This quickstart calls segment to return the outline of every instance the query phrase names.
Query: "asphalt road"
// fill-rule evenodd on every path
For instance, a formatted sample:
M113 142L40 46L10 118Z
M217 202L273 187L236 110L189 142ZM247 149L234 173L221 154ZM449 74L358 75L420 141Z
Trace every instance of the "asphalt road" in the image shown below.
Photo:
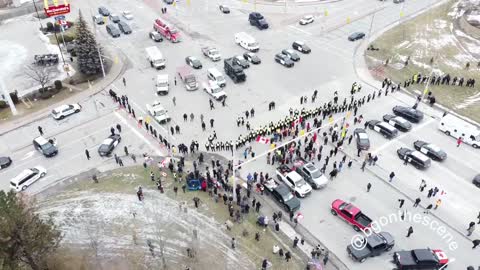
M238 135L246 132L245 128L237 127L235 121L245 111L255 107L256 116L249 120L253 128L283 118L290 108L300 108L300 96L306 95L310 97L314 89L319 89L319 104L331 99L334 91L338 91L341 100L349 94L351 83L358 80L355 74L353 56L358 42L348 42L347 37L351 32L362 31L368 34L372 24L372 34L400 19L401 10L405 17L431 6L435 1L408 1L404 5L368 0L344 1L314 6L287 6L287 14L282 6L257 4L256 8L264 14L271 26L269 30L261 31L248 24L248 11L254 8L254 4L237 1L224 1L231 7L231 14L222 14L214 1L192 2L189 6L182 0L176 8L169 6L167 14L161 15L162 2L153 0L137 1L99 1L87 0L75 4L73 14L80 8L88 19L100 4L117 13L127 9L132 11L135 18L129 22L133 30L133 34L114 39L107 35L104 26L96 29L98 40L106 47L115 47L129 59L130 67L125 74L126 88L119 80L111 87L121 94L127 94L138 115L148 103L158 99L169 110L173 125L179 125L182 131L171 139L175 143L198 140L201 146L215 129L219 140L235 140ZM417 189L421 179L426 179L428 188L436 186L445 191L440 208L434 211L436 221L445 227L460 248L453 251L449 249L449 244L428 226L414 223L414 234L409 238L404 238L409 224L397 221L383 227L396 237L396 250L431 247L443 249L450 258L456 258L448 269L465 269L468 263L475 263L470 241L479 237L476 231L470 240L465 235L467 224L475 219L479 209L478 190L471 185L471 177L477 173L476 169L479 152L466 146L456 148L454 140L440 133L436 127L441 112L423 106L429 116L411 131L393 140L387 140L369 130L373 151L379 155L378 165L361 173L358 160L350 170L346 169L323 190L313 192L312 196L302 200L302 212L305 217L301 223L339 257L350 269L392 269L391 253L370 259L362 264L355 263L347 256L345 248L355 233L352 228L330 214L330 204L337 197L353 202L374 220L396 212L399 198L407 199L405 207L410 213L423 212L421 208L413 209L410 200L420 196L424 207L429 199ZM119 122L126 127L122 133L124 139L115 152L122 153L124 144L138 153L165 154L160 148L121 111L116 111L111 101L106 96L97 96L105 106L95 111L95 100L86 101L83 112L59 123L49 118L5 135L0 139L9 143L0 145L2 153L10 154L15 162L12 167L0 172L1 179L8 179L24 168L41 164L49 170L48 176L28 189L34 192L64 178L95 167L111 168L116 164L110 159L102 159L96 156L96 147L109 133L109 128ZM223 61L214 63L201 55L201 46L216 46L224 58L246 52L232 41L234 34L241 31L249 32L260 44L259 56L263 62L246 70L247 82L236 85L228 78L226 90L228 96L226 108L216 103L216 110L209 110L208 95L202 91L187 92L179 80L176 87L172 81L176 68L184 64L185 56L194 55L201 59L204 67L195 73L200 81L206 80L206 68L214 67L223 72ZM448 159L442 163L433 162L432 167L425 171L419 171L411 166L405 167L396 155L396 149L402 146L412 147L412 142L422 138L438 145L448 152ZM181 30L182 42L175 44L169 42L155 43L147 37L155 18L161 16ZM368 104L359 111L367 119L379 119L395 105L400 103L413 104L413 99L403 94L397 93ZM47 136L54 134L60 144L60 154L50 161L32 150L31 141L37 133L36 125L44 126ZM295 67L288 69L274 62L273 56L285 48L289 48L293 40L304 40L313 49L310 55L302 55ZM167 68L162 71L153 70L146 59L144 47L158 46L167 59ZM154 77L163 73L170 74L171 88L169 96L157 97L154 92ZM267 166L263 158L243 167L242 176L254 171L274 172L274 168ZM319 15L314 23L304 27L298 25L298 19L307 12ZM206 120L215 119L215 126L202 133L199 118L201 113ZM182 117L184 113L195 113L195 121L184 123ZM396 179L391 183L383 181L391 171L395 171ZM94 158L87 162L84 156L84 148L89 148ZM256 153L268 150L266 146L252 144ZM276 111L267 111L269 101L276 101ZM353 145L344 149L349 156L355 156ZM371 192L366 194L365 189L368 182L373 184ZM370 87L364 86L361 95L371 92ZM2 180L0 188L6 188L9 182ZM236 158L241 158L242 151L238 151ZM164 126L163 136L170 127ZM176 107L171 101L176 96ZM341 160L341 154L333 160Z

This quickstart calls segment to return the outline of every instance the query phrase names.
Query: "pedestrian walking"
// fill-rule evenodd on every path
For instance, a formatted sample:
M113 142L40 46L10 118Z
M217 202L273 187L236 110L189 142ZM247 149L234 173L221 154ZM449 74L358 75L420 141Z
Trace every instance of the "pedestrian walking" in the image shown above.
M361 167L363 173L365 170L365 169L367 162L364 160Z
M463 140L462 136L461 138L460 136L457 140L457 147L459 147Z
M470 236L473 232L475 229L475 221L474 223L473 221L469 223L469 227L467 229L467 236Z
M119 163L119 159L117 155L118 154L114 154L114 158L117 165Z
M478 221L477 224L480 224L480 211L477 217Z
M433 207L432 203L431 205L430 203L425 209L424 214L428 214Z
M125 88L126 86L126 80L124 76L122 80L123 82Z
M296 248L298 245L299 239L296 235L293 241L293 248Z
M118 159L118 163L120 167L123 167L124 165L122 160L119 156Z
M354 161L350 160L347 165L349 169L350 168L351 168L353 162Z
M87 160L90 160L90 155L88 149L85 149L85 153Z
M405 200L403 199L398 199L398 200L400 203L399 208L402 208L404 204Z
M124 146L124 151L126 156L129 156L129 154L127 146Z
M472 249L475 249L479 244L480 246L480 239L476 239L472 241L473 245Z
M434 209L435 210L440 206L442 202L441 199L438 199L436 202Z
M323 264L326 265L329 259L329 253L328 250L323 259Z
M114 134L115 136L115 130L112 126L110 130L111 132L112 137Z
M370 184L369 182L367 185L367 192L369 192L372 186L371 182Z
M194 115L192 112L190 115L190 120L191 122L194 121Z
M261 206L261 204L258 200L255 205L255 209L258 214Z
M38 126L38 130L40 134L40 136L43 136L44 132L43 133L43 128L40 126Z
M118 124L116 125L116 129L117 129L120 134L122 129L120 124Z
M214 119L212 119L214 118L210 119L210 125L212 129L214 126Z
M291 258L291 252L289 251L288 250L285 254L286 263L287 261L288 263Z
M389 176L389 182L392 182L394 177L395 177L395 173L393 172L391 172Z
M231 243L231 248L234 249L236 248L236 239L234 238L232 238Z
M136 158L135 154L131 154L131 157L134 163L136 163Z
M408 231L406 237L410 237L410 236L413 232L413 228L411 225L408 229Z
M176 106L176 98L175 95L172 99L174 106Z
M177 83L177 80L175 75L174 80L174 84L176 87Z
M416 198L414 203L413 206L414 207L418 207L418 206L421 201L421 199L420 198Z

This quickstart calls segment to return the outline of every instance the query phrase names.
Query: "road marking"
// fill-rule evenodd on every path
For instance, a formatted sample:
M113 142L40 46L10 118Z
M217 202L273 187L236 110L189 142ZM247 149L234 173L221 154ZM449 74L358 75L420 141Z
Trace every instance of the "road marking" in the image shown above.
M412 133L419 129L420 129L436 120L437 119L431 118L429 120L419 125L415 128L408 132L406 132L392 140L389 141L373 151L372 150L372 154L376 154L388 147L395 142Z
M31 157L35 154L35 151L30 151L32 152L29 152L26 154L25 155L22 159L19 159L22 161L27 159Z
M288 27L295 30L305 34L309 36L312 36L313 34L309 32L302 29L296 27L292 25L289 25Z
M132 132L145 142L145 143L153 149L154 149L156 154L160 156L164 156L164 154L160 151L146 138L136 129L138 128L133 127L128 123L126 119L117 112L115 111L114 113L117 118L125 125L132 130Z

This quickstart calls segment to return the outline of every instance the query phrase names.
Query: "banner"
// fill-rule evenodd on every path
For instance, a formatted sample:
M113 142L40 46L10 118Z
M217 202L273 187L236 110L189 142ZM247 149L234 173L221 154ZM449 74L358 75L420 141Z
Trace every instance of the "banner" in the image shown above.
M48 0L44 0L44 10L47 17L57 16L58 15L70 13L70 4L68 4L67 0L64 0L63 3L64 4L60 4L59 5L58 0L53 0L53 5L49 5L49 1Z

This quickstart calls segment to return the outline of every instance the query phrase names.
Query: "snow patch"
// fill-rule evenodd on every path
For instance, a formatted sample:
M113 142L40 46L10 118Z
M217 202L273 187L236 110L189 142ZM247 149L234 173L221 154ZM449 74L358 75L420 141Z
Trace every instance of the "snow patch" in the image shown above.
M407 46L410 42L411 41L406 40L401 43L395 46L395 48L398 48L396 49L401 48Z
M447 21L445 20L436 19L435 21L434 19L434 24L436 28L441 29L446 28L447 26Z
M464 102L455 106L456 109L462 109L475 104L476 103L480 102L480 92L474 95L470 96L471 97L466 98Z
M22 64L26 59L28 55L27 49L23 46L17 43L12 42L8 40L0 40L0 81L4 81L10 79L12 74L17 71Z

